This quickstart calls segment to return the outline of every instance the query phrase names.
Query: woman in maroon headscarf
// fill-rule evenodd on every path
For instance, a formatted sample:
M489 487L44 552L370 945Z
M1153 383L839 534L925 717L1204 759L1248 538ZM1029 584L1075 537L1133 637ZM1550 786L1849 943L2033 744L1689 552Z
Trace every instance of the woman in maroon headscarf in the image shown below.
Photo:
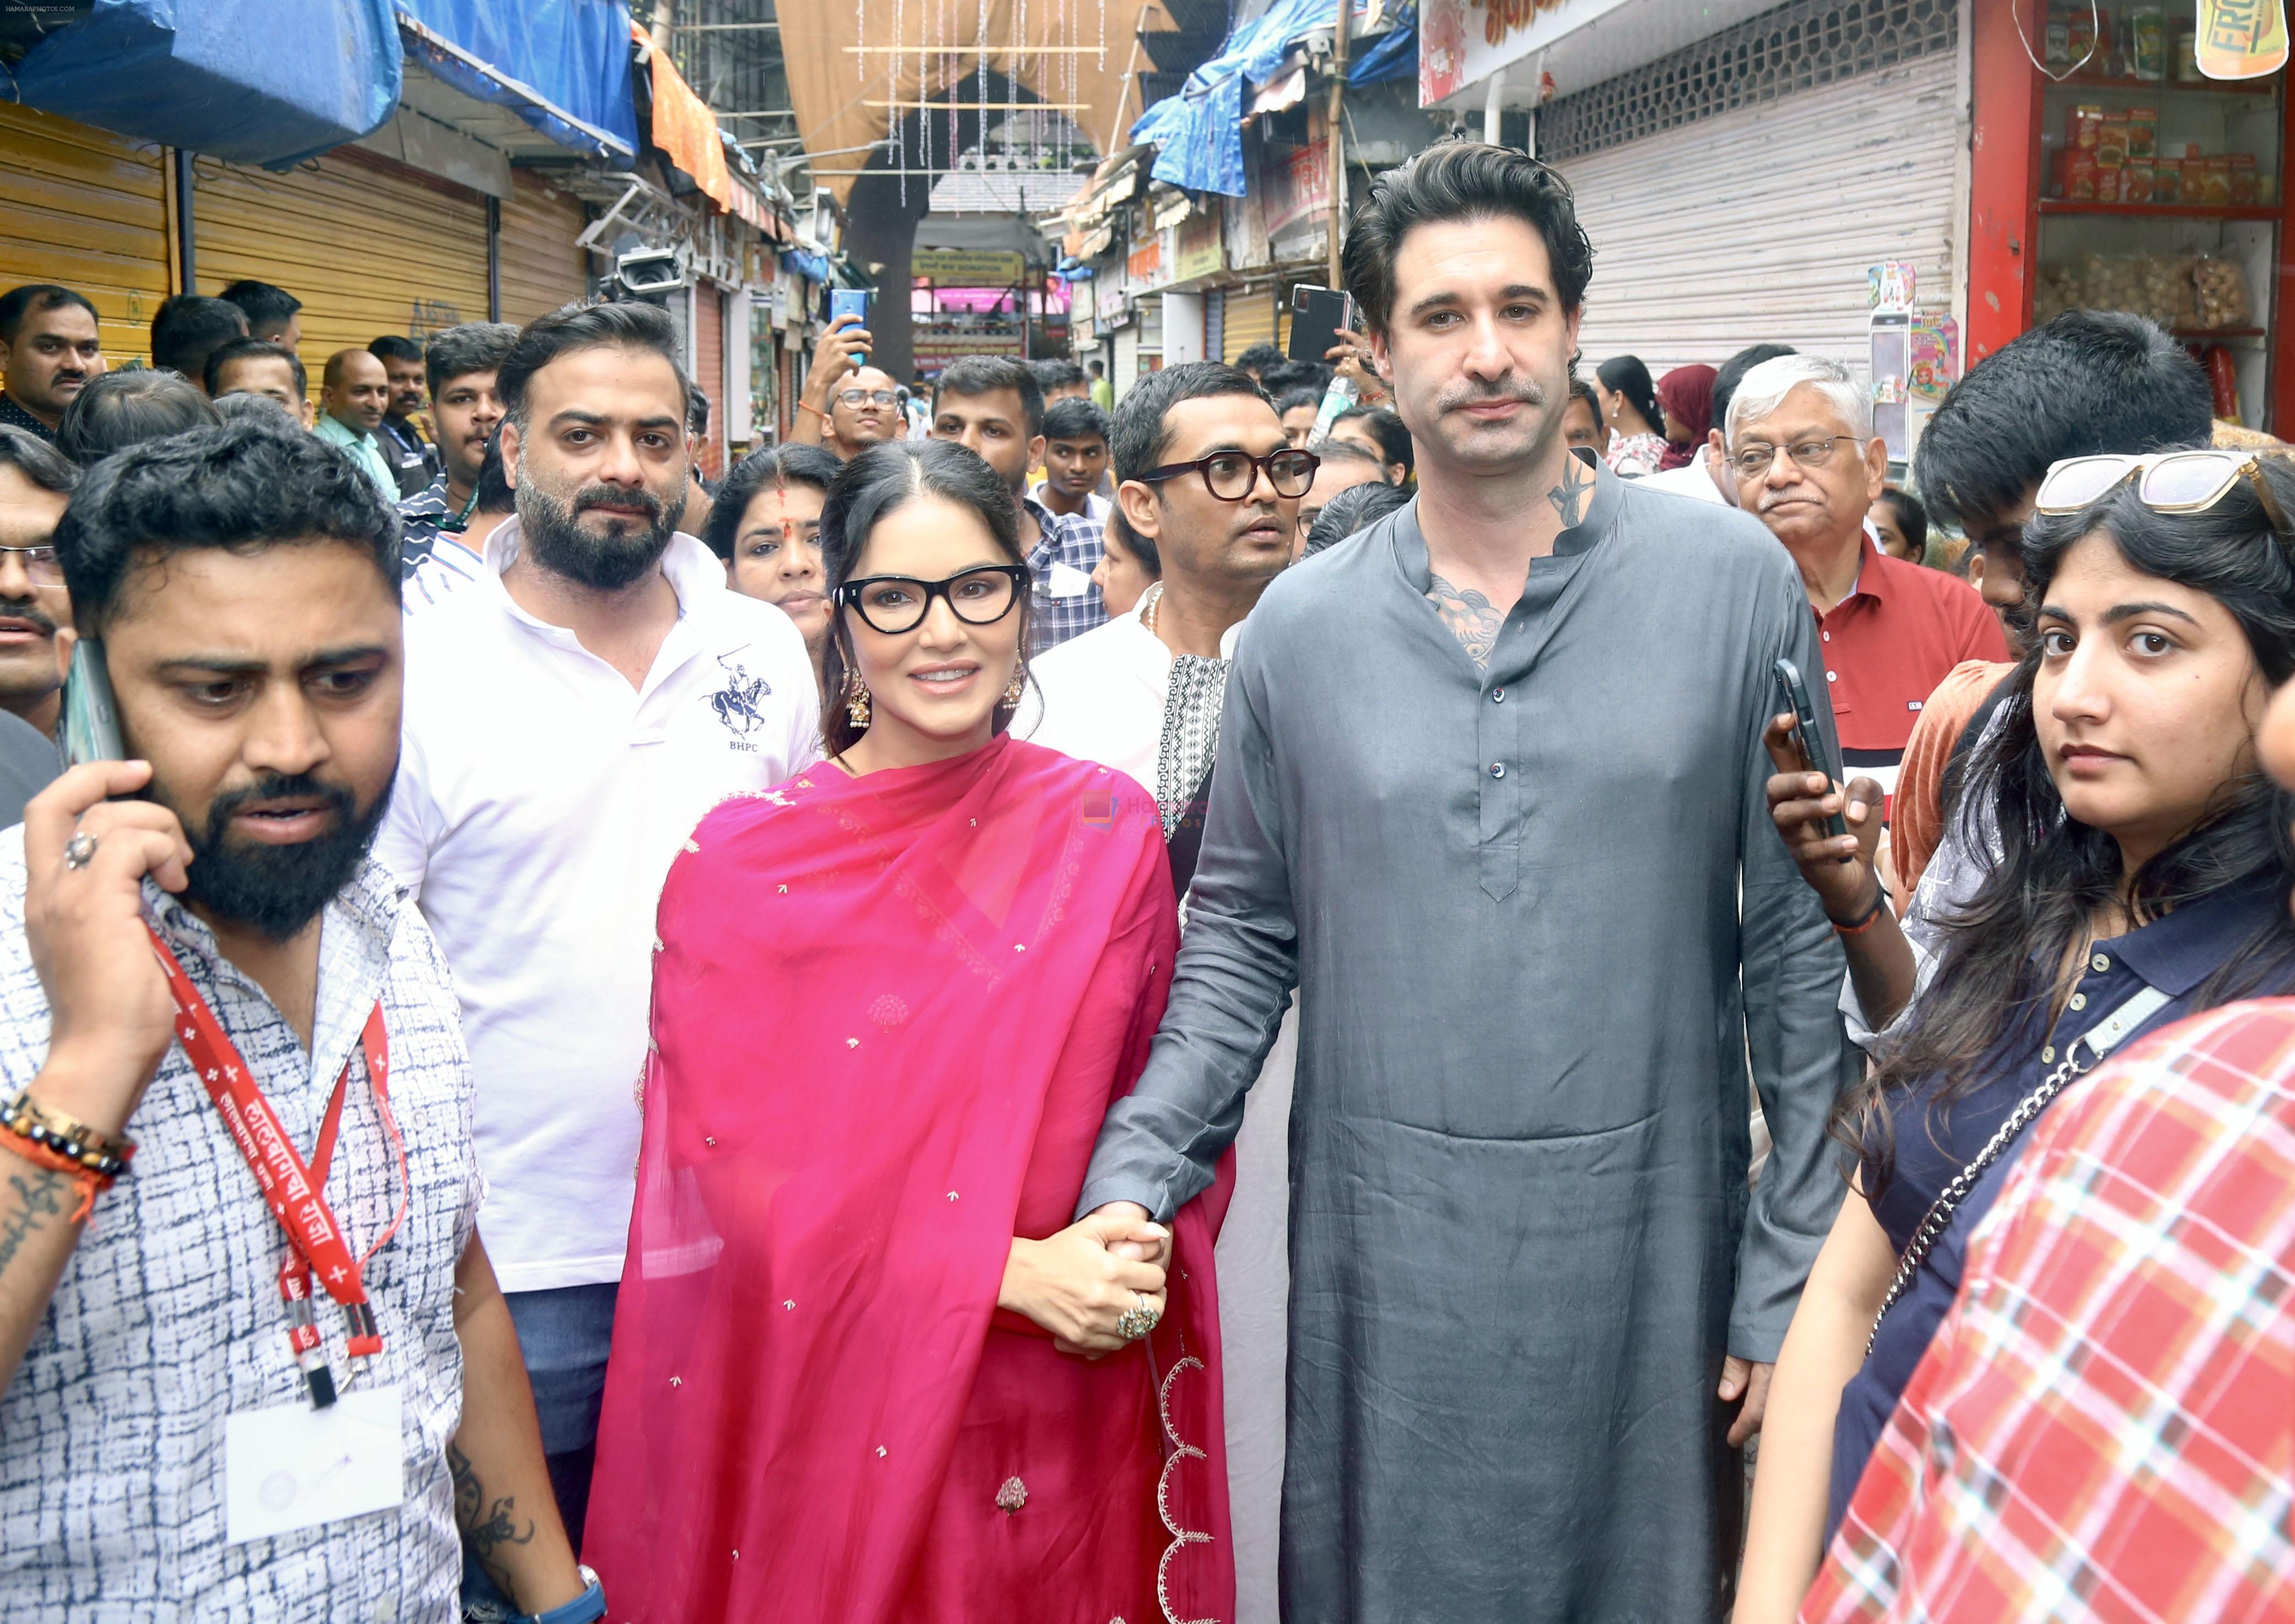
M933 1624L1232 1619L1213 1245L1225 1187L1183 1208L1172 1231L1125 1218L1070 1222L1100 1121L1136 1080L1167 995L1177 917L1156 806L1131 779L1006 736L1023 685L1029 593L1011 497L984 461L952 444L891 442L862 453L831 486L821 527L835 621L824 656L828 760L771 793L726 802L699 823L661 898L639 1191L618 1308L585 1547L625 1619L664 1624Z
M1711 426L1711 401L1717 369L1699 363L1671 369L1659 381L1655 388L1664 420L1662 428L1668 445L1660 463L1661 471L1687 465L1706 442Z

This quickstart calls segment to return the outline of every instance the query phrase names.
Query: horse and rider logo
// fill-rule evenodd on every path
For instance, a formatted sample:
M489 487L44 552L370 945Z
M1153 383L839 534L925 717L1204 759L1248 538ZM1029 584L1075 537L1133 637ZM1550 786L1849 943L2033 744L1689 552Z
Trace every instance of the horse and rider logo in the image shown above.
M707 704L738 742L747 747L746 739L765 721L759 702L772 692L768 682L762 677L752 678L739 661L720 654L717 663L728 673L727 685L706 696Z

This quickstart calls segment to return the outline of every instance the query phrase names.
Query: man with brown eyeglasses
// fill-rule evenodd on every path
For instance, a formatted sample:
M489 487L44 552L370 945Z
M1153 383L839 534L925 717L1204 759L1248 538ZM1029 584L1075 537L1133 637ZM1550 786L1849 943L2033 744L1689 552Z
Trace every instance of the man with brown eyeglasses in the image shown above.
M1875 779L1884 796L1892 795L1907 743L1928 698L1954 666L1967 659L2005 661L2008 649L1997 622L1965 582L1885 554L1866 528L1866 512L1886 486L1886 445L1872 433L1870 395L1842 366L1819 357L1794 354L1764 362L1747 373L1730 403L1727 428L1727 454L1740 507L1759 518L1794 559L1819 627L1825 680L1848 776Z

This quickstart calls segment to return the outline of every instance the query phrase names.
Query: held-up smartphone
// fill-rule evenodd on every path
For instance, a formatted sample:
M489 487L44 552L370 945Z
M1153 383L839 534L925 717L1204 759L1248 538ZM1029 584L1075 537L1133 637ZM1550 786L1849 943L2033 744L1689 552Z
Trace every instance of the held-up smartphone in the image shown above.
M1350 295L1326 288L1302 285L1294 289L1292 322L1286 355L1290 360L1324 363L1328 350L1338 343L1338 331L1354 328L1356 307Z
M123 760L126 753L118 725L117 706L100 642L90 636L77 639L71 654L61 700L61 731L63 756L68 769L93 760Z
M829 291L829 319L832 324L840 318L848 315L854 316L864 330L868 325L870 295L868 290L834 289Z
M1840 773L1817 759L1821 736L1809 691L1797 665L1791 659L1778 658L1773 667L1783 702L1783 709L1792 714L1795 721L1791 736L1805 771L1824 773L1829 784L1840 784ZM1835 837L1850 833L1842 815L1837 812L1827 820L1827 834Z

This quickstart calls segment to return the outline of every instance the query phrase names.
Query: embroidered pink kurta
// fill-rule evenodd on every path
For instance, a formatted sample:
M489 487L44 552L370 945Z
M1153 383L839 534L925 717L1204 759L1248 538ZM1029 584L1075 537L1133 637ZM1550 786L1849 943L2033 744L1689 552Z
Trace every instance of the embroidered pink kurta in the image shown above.
M1040 1329L994 1307L1010 1241L1065 1228L1106 1109L1136 1081L1165 1000L1175 945L1174 911L1158 817L1148 794L1122 774L1005 739L959 761L851 779L825 765L767 795L729 801L704 820L667 880L660 909L643 1147L584 1549L613 1595L617 1620L928 1624L1026 1618L1033 1624L1141 1624L1233 1617L1213 1245L1227 1181L1180 1213L1167 1312L1154 1338L1097 1362L1059 1353Z

